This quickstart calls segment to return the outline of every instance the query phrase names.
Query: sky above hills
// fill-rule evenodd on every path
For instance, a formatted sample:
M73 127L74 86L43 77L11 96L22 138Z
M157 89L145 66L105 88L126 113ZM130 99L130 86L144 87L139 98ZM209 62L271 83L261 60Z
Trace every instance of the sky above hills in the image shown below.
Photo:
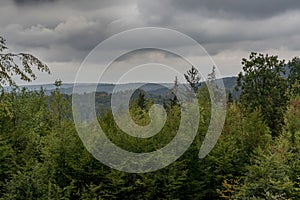
M300 0L255 0L251 1L235 0L218 1L214 0L150 0L89 0L85 1L81 0L1 0L0 5L0 35L6 39L11 51L30 52L49 65L52 72L51 76L41 74L34 84L50 83L59 78L66 82L74 82L76 73L81 63L88 54L97 44L115 34L133 28L151 26L169 28L179 31L191 37L201 44L211 56L220 70L223 76L235 76L241 69L241 58L246 57L253 51L277 55L281 58L288 59L300 55ZM124 56L115 63L113 70L118 71L122 66L139 63L146 60L155 60L160 61L167 58L170 65L176 64L180 67L188 64L172 56L168 56L165 52L157 51L144 51ZM159 79L154 72L152 75ZM151 72L147 75L151 77ZM144 76L139 78L143 80Z

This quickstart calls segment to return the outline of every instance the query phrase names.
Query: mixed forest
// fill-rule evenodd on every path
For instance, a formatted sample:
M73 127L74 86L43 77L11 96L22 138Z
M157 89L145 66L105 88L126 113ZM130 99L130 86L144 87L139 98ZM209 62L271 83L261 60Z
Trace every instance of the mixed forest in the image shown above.
M15 82L16 77L28 82L36 78L33 68L50 73L49 68L37 58L29 54L21 53L9 53L4 39L0 37L0 83L1 87L0 100L0 199L6 200L11 199L134 199L266 199L270 200L291 199L300 199L300 59L296 57L288 61L281 60L276 56L256 53L252 53L241 61L242 70L238 75L236 90L240 92L239 98L232 98L231 91L227 91L226 110L226 119L221 136L213 150L203 159L198 159L198 153L209 124L211 112L211 105L209 93L205 84L194 67L184 75L197 95L201 117L196 138L188 150L174 163L158 171L147 173L127 173L111 169L94 158L85 148L78 135L72 117L71 96L60 93L61 81L55 81L56 90L49 95L45 94L44 90L34 91L19 88ZM174 95L169 95L162 103L167 112L167 121L162 130L150 140L132 138L117 127L110 109L99 114L98 120L110 140L122 148L132 152L151 151L161 148L173 138L180 123L180 105ZM131 101L130 108L131 116L136 123L142 125L149 123L148 111L154 101L141 92ZM214 77L214 71L208 76L212 81ZM5 90L6 86L10 86L11 90ZM173 87L176 88L176 80Z

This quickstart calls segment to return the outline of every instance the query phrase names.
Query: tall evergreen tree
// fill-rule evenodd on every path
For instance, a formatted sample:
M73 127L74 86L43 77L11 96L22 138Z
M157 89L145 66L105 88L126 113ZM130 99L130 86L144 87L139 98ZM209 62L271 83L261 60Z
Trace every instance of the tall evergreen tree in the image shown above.
M192 67L190 70L189 69L185 75L184 73L184 76L186 80L190 86L192 90L196 93L197 93L199 86L200 88L200 84L201 76L199 74L198 70L193 66Z

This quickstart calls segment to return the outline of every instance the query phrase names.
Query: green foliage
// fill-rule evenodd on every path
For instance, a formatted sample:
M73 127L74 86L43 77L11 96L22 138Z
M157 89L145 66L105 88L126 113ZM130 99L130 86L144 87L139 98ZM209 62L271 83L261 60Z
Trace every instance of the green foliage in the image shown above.
M282 137L277 138L274 144L270 145L266 149L257 148L255 151L255 155L252 159L251 165L247 167L248 171L245 175L245 179L243 183L240 187L237 194L235 195L237 199L244 199L247 197L252 197L264 199L289 199L293 197L294 184L290 177L290 173L291 169L290 165L293 156L290 147L288 139L284 136L280 136Z
M287 131L290 133L292 138L291 138L293 143L295 143L295 138L297 133L298 135L300 131L300 98L298 97L295 98L290 100L290 104L287 110L285 117L285 122Z
M15 157L14 153L15 153L12 148L8 143L7 145L7 140L3 138L4 136L2 133L0 136L0 194L2 194L6 191L4 191L5 186L7 183L7 181L11 179L14 171L15 170L11 167L14 166L14 157Z
M212 160L211 167L214 167L214 171L215 175L214 179L216 183L215 190L221 198L230 199L229 195L236 191L232 189L238 187L234 184L237 184L247 171L247 167L249 166L250 162L256 148L265 148L265 146L271 142L271 137L268 128L265 123L263 123L259 109L245 115L237 104L233 104L228 107L226 120L222 135L218 143L209 156Z
M287 136L288 136L291 142L291 147L293 154L293 161L290 165L292 170L291 178L295 183L295 188L294 195L298 197L299 200L300 196L300 162L299 158L300 150L300 100L299 96L290 100L290 104L288 108L287 112L285 116L286 126L285 128L288 134Z
M196 94L200 85L200 82L201 78L197 69L193 66L192 67L190 70L188 70L186 74L184 74L186 80L190 86L192 90L193 90Z
M298 57L294 57L291 61L288 62L288 66L290 70L288 77L288 84L290 88L297 82L299 82L300 76L300 59ZM300 93L299 87L298 90L293 92L298 95L300 94L299 91Z
M36 92L16 88L9 92L1 91L0 100L0 199L126 199L300 199L300 100L295 91L298 86L297 77L290 88L283 93L287 97L279 97L278 93L282 91L281 85L284 80L278 76L283 63L275 57L252 54L250 60L244 59L244 74L240 75L241 86L243 90L242 102L231 102L227 104L226 120L221 137L212 152L203 159L198 159L198 153L210 123L211 109L211 98L206 84L196 89L201 117L197 136L190 148L175 162L163 169L150 173L133 174L117 171L106 166L94 158L85 148L77 134L72 118L71 105L71 97L60 93L61 81L55 81L56 90L52 92L50 96L46 96L43 90ZM131 137L122 131L116 124L111 111L101 111L106 113L97 119L109 139L121 148L133 152L149 152L162 148L174 138L180 124L181 114L181 107L177 100L170 94L171 102L167 107L167 119L161 131L149 139ZM147 99L145 94L141 93L130 104L131 116L137 124L144 125L150 123L149 110L155 101ZM273 119L285 121L279 127L275 127L270 123ZM0 41L0 49L3 50L4 41ZM277 138L271 136L275 128ZM209 80L215 80L213 71ZM173 94L178 86L175 80ZM110 98L109 94L101 94L106 98Z
M270 128L274 137L279 134L283 125L283 113L286 107L287 97L283 94L285 94L287 86L286 81L282 76L285 72L285 60L279 60L277 56L272 56L254 53L252 52L250 55L249 59L243 58L242 61L243 72L239 74L237 82L238 87L240 87L242 91L241 96L241 101L245 108L252 110L259 108L261 109L264 119Z
M151 121L149 114L149 110L152 105L153 105L153 101L146 99L145 94L146 93L142 90L138 90L138 97L131 103L129 108L131 116L134 122L138 124L139 125L144 126L150 123Z
M16 86L16 84L14 80L13 79L14 76L18 76L21 80L28 82L29 82L36 79L36 76L32 69L32 67L36 67L39 71L50 73L50 71L47 65L43 64L39 59L32 55L27 53L1 53L4 51L8 49L5 43L5 41L0 35L0 88L4 85Z
M233 97L231 92L229 90L227 97L227 103L233 103Z

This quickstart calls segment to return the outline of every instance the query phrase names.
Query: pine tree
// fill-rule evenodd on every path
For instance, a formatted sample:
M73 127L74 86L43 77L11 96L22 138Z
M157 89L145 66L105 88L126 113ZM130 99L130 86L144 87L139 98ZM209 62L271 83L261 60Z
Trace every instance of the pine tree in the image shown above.
M184 73L184 76L186 80L190 86L193 91L197 94L198 89L200 86L200 82L201 78L197 69L193 66L192 67L190 70L189 69L185 75Z

